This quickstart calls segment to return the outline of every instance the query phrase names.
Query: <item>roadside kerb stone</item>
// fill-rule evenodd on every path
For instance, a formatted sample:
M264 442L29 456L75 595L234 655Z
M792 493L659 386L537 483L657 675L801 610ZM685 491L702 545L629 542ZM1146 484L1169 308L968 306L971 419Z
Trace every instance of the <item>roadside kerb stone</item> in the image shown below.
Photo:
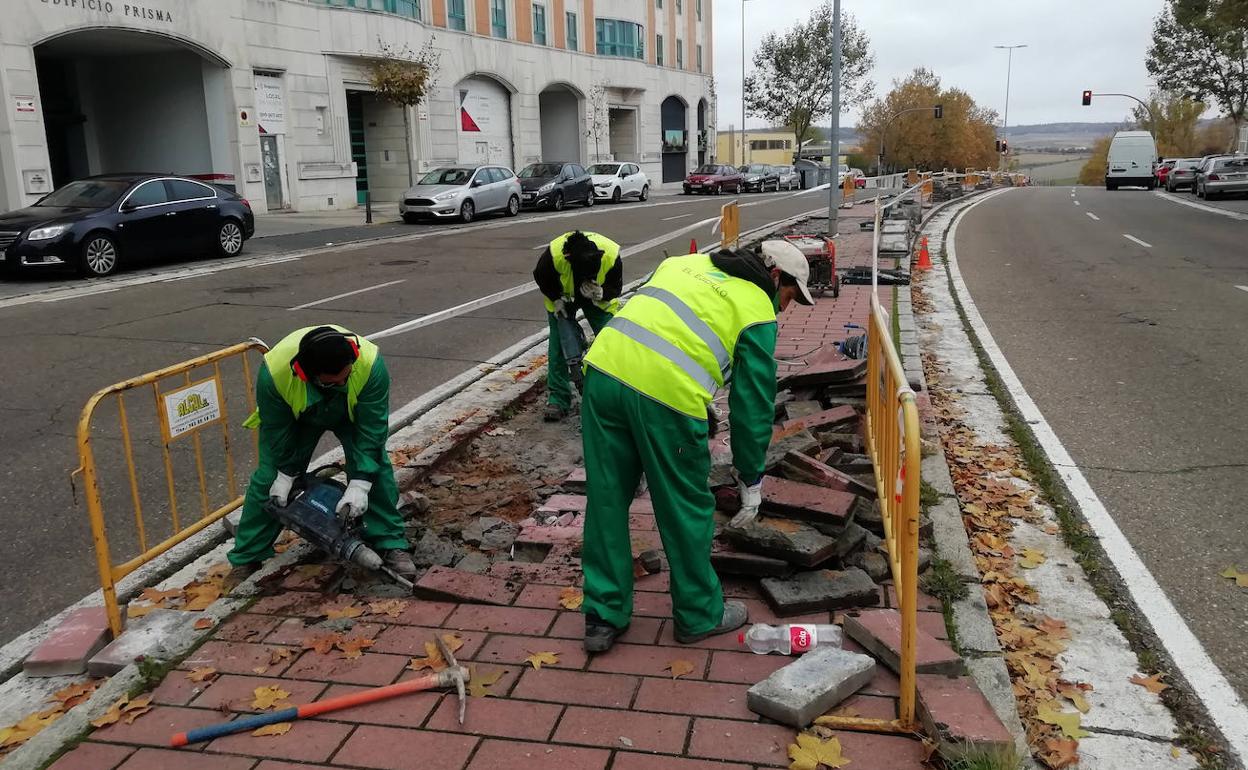
M918 716L924 727L927 737L936 741L942 758L948 761L956 760L978 750L1000 750L1012 745L1013 738L971 676L920 674L916 678Z
M963 653L979 655L998 654L1002 652L983 594L982 586L977 583L967 586L968 592L966 597L953 603L952 610L958 646Z
M847 651L835 646L817 646L792 663L774 672L766 679L750 687L747 693L747 707L752 711L781 723L800 728L807 726L815 719L868 684L875 674L876 662L869 656Z
M866 573L853 567L845 570L823 570L798 573L788 578L764 578L761 582L761 588L765 598L779 616L785 617L804 614L820 610L832 610L877 605L880 601L880 592L876 585Z

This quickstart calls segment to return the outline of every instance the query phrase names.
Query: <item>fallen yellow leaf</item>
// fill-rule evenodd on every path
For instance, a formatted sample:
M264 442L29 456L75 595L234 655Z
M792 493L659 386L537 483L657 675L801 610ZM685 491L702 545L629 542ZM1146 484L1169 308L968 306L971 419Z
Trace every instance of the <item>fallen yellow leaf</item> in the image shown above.
M54 693L51 700L61 703L64 711L72 708L88 698L97 688L101 680L90 680L85 682L72 684Z
M273 736L280 736L285 734L291 730L293 723L289 722L283 722L264 726L252 732L251 735L258 737Z
M91 721L91 725L97 728L101 728L118 722L121 718L122 709L129 703L129 697L123 695L118 701L114 702L104 714Z
M850 761L842 756L839 740L835 738L824 740L808 733L797 733L796 744L791 744L788 748L788 755L791 760L790 770L818 770L820 765L834 770L849 765Z
M1039 566L1045 562L1047 557L1043 551L1031 548L1025 548L1019 560L1019 565L1025 569L1033 569Z
M127 606L127 617L130 619L136 619L144 617L159 607L155 605L139 605L131 604Z
M215 668L207 667L196 668L187 673L186 677L193 682L204 682L211 681L217 677L217 671Z
M214 624L213 619L205 617L196 620L192 627L196 630L206 630L212 628Z
M270 656L269 661L270 666L275 665L280 662L292 658L294 650L287 647L274 647L269 649Z
M447 668L449 664L444 660L435 643L431 642L425 642L424 645L426 654L424 658L412 658L408 664L407 668L414 671L420 671L427 668L435 672L439 672Z
M1052 703L1044 703L1038 707L1036 714L1037 719L1047 724L1057 726L1066 737L1076 740L1091 734L1081 729L1081 715L1077 713L1062 712L1055 709Z
M1068 739L1050 738L1045 740L1045 751L1041 752L1041 757L1047 766L1053 770L1059 770L1073 765L1078 762L1078 743L1074 740Z
M584 598L582 591L573 587L566 587L561 591L559 604L569 610L577 610L582 606Z
M1181 758L1181 753L1180 749L1176 746L1172 746L1170 751L1172 758L1177 759Z
M268 666L257 666L252 669L252 672L258 675L262 675L268 672Z
M265 687L256 687L253 692L255 697L250 707L257 710L266 710L289 706L284 701L289 697L290 693L281 689L276 685Z
M357 606L354 603L343 606L335 606L327 605L321 608L321 612L328 620L349 619L357 618L364 614L364 608Z
M334 632L305 638L302 643L303 649L311 649L322 655L327 654L331 651L342 638L340 633Z
M1248 588L1248 572L1240 572L1235 566L1230 566L1219 573L1220 576L1229 579L1234 580L1237 586Z
M368 604L369 614L376 615L386 615L393 618L398 618L407 607L407 602L399 599L393 599L385 601L373 601Z
M550 665L556 665L559 661L558 654L547 651L541 651L539 652L534 652L525 658L525 662L530 663L535 670L540 670L543 664Z
M670 671L674 680L693 671L695 667L693 663L689 661L681 659L677 659L670 662L664 669Z
M59 706L54 708L28 715L18 723L0 730L0 750L22 744L60 718L64 713Z
M1138 674L1130 677L1129 681L1142 687L1155 694L1159 694L1170 687L1161 681L1164 674L1155 674L1149 677Z
M479 673L474 665L469 668L471 677L467 686L467 692L472 697L483 697L498 696L490 688L500 680L506 671L497 669L488 673Z
M181 609L192 611L200 611L206 609L222 596L222 591L219 585L208 583L192 583L185 588L186 601Z
M351 638L342 640L337 643L338 649L343 653L342 657L345 659L356 659L362 657L362 651L374 645L376 640L363 638Z

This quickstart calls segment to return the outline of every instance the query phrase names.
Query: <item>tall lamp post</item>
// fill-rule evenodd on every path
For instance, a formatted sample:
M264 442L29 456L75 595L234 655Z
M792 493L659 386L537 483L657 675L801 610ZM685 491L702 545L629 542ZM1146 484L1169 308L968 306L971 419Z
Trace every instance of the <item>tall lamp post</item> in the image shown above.
M838 206L835 201L835 197L840 188L839 171L840 84L841 68L841 51L842 45L840 24L841 14L841 0L834 0L832 52L832 91L829 142L829 180L827 237L832 238L839 234Z
M1003 121L1002 136L1007 142L1007 148L1002 154L1000 161L1000 171L1005 171L1006 161L1006 157L1008 154L1008 139L1005 137L1008 129L1008 114L1010 85L1012 65L1012 53L1014 49L1025 48L1028 44L1018 44L1014 45L995 45L994 48L1007 50L1007 78Z
M741 96L742 106L741 104L742 118L741 127L742 149L742 154L741 158L742 164L747 162L746 154L747 142L748 141L746 129L746 49L745 34L746 30L745 19L745 5L748 0L742 0L741 17L742 44L741 63L742 79Z

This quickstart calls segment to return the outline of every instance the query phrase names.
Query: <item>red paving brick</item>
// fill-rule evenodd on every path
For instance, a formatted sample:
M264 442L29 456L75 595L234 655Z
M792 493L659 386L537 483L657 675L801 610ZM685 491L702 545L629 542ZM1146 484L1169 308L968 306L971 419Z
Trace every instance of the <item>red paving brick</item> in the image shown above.
M634 591L642 591L666 593L670 590L670 573L665 570L663 572L651 575L645 575L635 578L634 583Z
M529 584L522 589L514 602L515 606L558 610L563 608L560 602L563 592L569 587L539 584Z
M569 707L560 722L553 740L560 743L581 744L611 748L629 747L642 751L678 753L683 749L691 720L685 717L579 707Z
M604 770L611 755L607 750L499 740L485 740L466 770Z
M616 643L609 652L594 655L587 668L591 671L632 674L647 676L670 677L670 672L664 672L665 667L678 659L692 664L693 670L684 676L685 679L702 679L709 655L709 651L692 648L661 647L649 644L640 645Z
M695 719L687 753L695 757L752 763L771 766L788 766L787 747L795 740L796 730L787 726L714 719Z
M665 618L672 617L672 601L669 594L644 591L634 592L634 603L633 610L634 616L643 616Z
M738 639L739 630L704 639L686 646L707 649L717 649L739 651L743 648ZM666 619L658 640L659 644L669 646L678 646L674 636L674 621ZM754 621L753 614L749 620Z
M897 718L897 702L895 698L860 694L855 694L839 704L828 713L832 715L860 717L892 720Z
M254 642L260 641L279 624L280 619L271 616L252 614L242 614L234 617L221 624L214 634L214 638L225 641Z
M641 617L634 616L628 630L619 638L619 642L646 644L653 644L658 638L663 621L659 618ZM547 636L575 639L579 640L583 638L585 625L584 615L578 612L561 612L555 623Z
M492 635L487 643L472 659L477 662L484 663L523 665L527 657L536 652L553 652L559 657L558 663L548 665L553 668L583 669L588 657L580 640L560 639L545 637Z
M549 669L537 671L528 668L523 674L519 683L512 693L511 697L560 703L599 706L614 708L628 708L636 690L638 681L636 677L611 674L565 671Z
M159 704L181 706L187 705L198 695L211 686L210 682L195 683L189 680L185 671L176 670L170 672L161 683L153 691L153 702Z
M460 770L478 741L475 737L445 733L364 725L356 730L334 757L335 764L389 770L410 770L415 767L425 770Z
M455 608L456 604L449 602L418 599L407 599L405 608L397 618L384 617L379 620L388 624L424 626L438 626L442 624Z
M175 767L179 770L248 770L256 760L249 757L232 757L213 756L187 751L179 751L160 749L144 748L131 755L117 770L170 770Z
M470 698L465 711L465 721L462 727L458 722L458 702L456 698L448 696L443 701L426 726L428 729L452 732L460 732L495 737L543 741L549 739L563 709L562 705L486 697L482 698Z
M853 770L922 770L929 766L924 764L924 751L920 741L910 737L845 731L837 731L836 736L841 743L843 756L851 761Z
M634 707L638 710L747 720L754 721L759 718L747 708L746 699L747 685L647 678L642 681Z
M486 639L487 634L483 632L472 632L413 626L391 626L378 635L370 652L399 654L415 657L422 657L426 655L425 643L434 643L436 636L453 633L464 643L455 653L457 660L471 660Z
M326 765L315 765L303 763L292 763L270 760L265 759L253 770L334 770Z
M50 766L49 770L112 770L135 750L131 747L119 746L97 743L82 743L58 759L55 763Z
M617 752L611 770L750 770L749 766L745 765L661 756L628 752Z
M501 562L492 565L488 573L492 576L527 583L537 583L562 586L573 585L581 585L583 578L580 567L561 564L538 564L519 562Z
M301 648L305 640L330 633L324 629L316 627L305 618L286 618L263 640L267 644L287 645ZM345 637L374 638L385 627L377 623L357 623L349 631L341 634Z
M481 604L506 606L512 603L520 589L518 584L498 578L434 565L416 582L416 592L431 599L470 602Z
M295 706L314 701L326 687L323 683L306 681L253 676L223 675L211 683L204 692L193 701L193 706L197 708L228 710L236 712L252 712L251 704L255 698L254 689L265 688L275 685L290 695L283 707Z
M204 751L213 753L244 754L260 757L316 762L327 761L354 727L353 725L326 722L318 720L296 720L289 731L283 735L259 737L254 736L248 731L217 739L208 744Z
M752 685L761 681L775 671L792 662L794 658L778 655L760 655L750 652L715 651L712 655L710 669L706 679L714 681L741 683Z
M551 610L510 607L497 607L474 605L461 605L446 620L446 626L452 629L475 630L526 635L543 635L555 618L555 612Z
M275 595L261 598L250 608L250 612L254 614L273 616L301 616L316 617L320 607L329 598L319 593L294 591L286 591Z
M168 746L170 737L176 733L225 721L225 716L218 712L199 709L165 706L159 706L129 724L119 722L97 730L91 736L92 740L97 741L155 746L161 747Z
M335 654L323 655L308 649L286 672L285 677L349 684L376 686L393 683L410 661L409 657L405 656L366 652L361 657L351 660L344 659Z
M218 641L214 640L206 643L194 652L182 665L187 668L211 667L221 673L244 674L255 674L257 668L265 668L264 675L276 676L281 674L290 666L290 660L280 661L276 664L270 665L271 652L274 646L260 644Z

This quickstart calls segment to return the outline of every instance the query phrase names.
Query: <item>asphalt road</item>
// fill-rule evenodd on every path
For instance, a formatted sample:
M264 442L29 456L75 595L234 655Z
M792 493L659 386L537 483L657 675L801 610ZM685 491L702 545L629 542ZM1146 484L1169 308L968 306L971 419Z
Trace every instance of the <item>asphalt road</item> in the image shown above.
M1244 502L1248 489L1248 419L1242 403L1248 368L1248 223L1182 206L1145 191L1063 187L1016 189L980 204L960 223L956 246L962 274L992 334L1026 388L1136 550L1241 696L1248 699L1248 593L1217 574L1232 563L1248 571L1248 530Z
M524 215L515 219L486 219L469 226L393 226L396 239L373 242L362 248L331 248L293 259L269 254L294 247L309 248L361 236L359 229L253 242L242 259L227 263L206 260L125 274L99 283L76 279L0 282L0 357L7 361L0 411L0 502L5 528L0 549L0 644L99 586L85 509L76 506L66 476L77 464L73 429L84 402L100 387L256 336L272 343L294 328L332 321L365 335L528 282L540 249L554 236L573 228L595 229L627 246L650 245L626 260L625 281L641 277L669 253L686 253L691 235L703 244L717 240L706 223L681 234L680 229L716 215L728 198L680 197L570 211L560 215ZM546 316L535 291L432 325L380 341L393 379L392 408L396 408L544 327ZM744 196L741 226L746 229L826 206L826 191ZM138 472L145 491L159 491L164 479L159 464L147 463ZM149 460L159 456L156 443L136 437L137 451ZM124 508L110 517L122 531L130 528ZM115 454L116 444L97 444L98 454ZM129 410L151 408L150 394Z

